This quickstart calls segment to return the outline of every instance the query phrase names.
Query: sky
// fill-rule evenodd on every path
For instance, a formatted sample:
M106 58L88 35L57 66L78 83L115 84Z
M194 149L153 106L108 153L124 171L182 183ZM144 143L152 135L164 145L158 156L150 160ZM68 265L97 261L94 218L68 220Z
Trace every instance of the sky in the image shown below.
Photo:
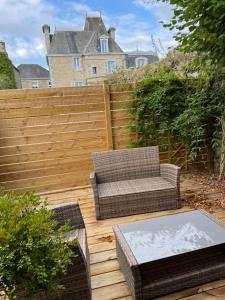
M0 10L1 14L0 23L0 40L5 41L8 54L13 63L17 66L22 63L36 63L46 67L46 60L45 56L46 52L42 30L42 24L48 24L51 28L51 34L56 29L82 30L85 20L86 14L95 16L101 14L107 28L111 26L116 27L116 40L120 46L124 51L141 50L155 50L152 43L151 34L153 36L158 48L165 49L161 51L161 55L169 48L174 47L176 44L173 38L173 33L163 27L160 21L168 22L172 15L172 9L168 4L156 3L140 0L77 0L79 1L66 0L0 0ZM160 47L160 40L163 47Z

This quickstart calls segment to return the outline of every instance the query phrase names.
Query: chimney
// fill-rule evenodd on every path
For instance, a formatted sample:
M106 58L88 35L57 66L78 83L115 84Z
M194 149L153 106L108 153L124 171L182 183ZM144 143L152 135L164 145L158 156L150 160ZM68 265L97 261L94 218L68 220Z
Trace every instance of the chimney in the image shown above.
M5 42L4 41L0 41L0 53L6 53L7 55L6 47L5 46Z
M50 38L50 26L46 24L42 26L42 29L45 36L45 42L47 53L48 54L50 50L50 41L51 43Z
M116 28L112 27L110 27L108 31L109 36L114 40L115 40L115 34Z

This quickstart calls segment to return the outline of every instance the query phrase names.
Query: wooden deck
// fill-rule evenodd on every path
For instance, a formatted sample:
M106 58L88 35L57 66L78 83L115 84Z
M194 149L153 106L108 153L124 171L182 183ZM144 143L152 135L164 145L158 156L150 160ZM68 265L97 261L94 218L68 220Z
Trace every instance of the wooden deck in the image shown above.
M114 224L126 223L160 216L178 213L190 210L190 208L184 206L181 210L159 212L112 219L100 221L96 221L91 188L84 188L71 191L52 194L47 195L50 204L63 203L78 201L80 205L86 226L90 253L91 269L91 277L93 300L109 300L113 299L122 300L130 300L132 299L127 285L116 258L115 246L115 242L113 237L112 228ZM189 300L202 300L225 299L225 280L221 280L197 287L182 291L160 298L162 300L182 299ZM187 190L197 192L203 189L202 185L196 182L193 178L189 178L187 176L182 179L181 187L182 193L182 198L185 198ZM219 208L215 208L213 214L219 219L225 222L225 209ZM219 193L207 191L206 193L209 200L217 199Z

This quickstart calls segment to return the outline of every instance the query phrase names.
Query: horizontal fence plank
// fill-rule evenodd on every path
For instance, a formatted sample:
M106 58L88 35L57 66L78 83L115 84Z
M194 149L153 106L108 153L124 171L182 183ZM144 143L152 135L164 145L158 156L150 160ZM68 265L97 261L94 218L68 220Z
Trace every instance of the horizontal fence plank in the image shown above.
M22 101L21 99L10 99L0 100L1 107L4 107L4 109L11 108L25 108L44 107L48 107L57 106L68 105L68 106L80 104L91 104L96 103L103 102L103 98L102 94L94 94L92 95L77 95L58 97L60 96L48 97L43 97L32 99L33 98L27 99Z
M111 93L111 102L123 101L130 100L132 95L133 95L133 92L123 92L119 93Z
M12 145L13 146L17 148L18 152L22 152L22 149L26 149L25 145L36 144L45 143L49 143L62 141L73 140L77 142L83 139L97 138L101 138L105 137L105 128L98 128L100 129L95 129L75 131L65 131L56 133L42 134L26 136L0 138L0 153L2 154L6 153L10 154L11 149L13 148ZM10 146L12 147L8 148ZM6 147L5 149L3 148Z
M83 147L87 147L96 145L96 147L99 143L103 143L106 141L105 132L104 130L101 135L99 132L99 137L86 138L62 140L60 141L46 142L33 144L21 145L2 147L0 147L0 153L1 157L12 155L24 154L35 153L45 152L58 150L63 149L69 149Z
M0 127L3 128L26 127L31 126L37 125L35 126L42 125L52 125L64 123L77 122L81 122L100 120L104 120L104 112L94 111L96 112L83 112L72 114L63 114L55 116L56 115L50 116L41 116L22 118L10 118L0 119Z
M90 156L92 152L96 152L103 151L108 148L107 147L107 143L105 142L97 143L97 141L94 145L90 146L80 146L82 145L75 146L71 148L71 145L67 146L64 142L58 150L49 150L45 152L38 152L22 154L0 156L0 164L7 164L20 163L33 161L57 158L65 158L73 156L78 156L79 158L79 155L88 153Z
M81 183L89 184L88 183L88 175L89 173L87 169L83 172L78 171L74 172L70 172L62 174L58 174L49 176L43 176L35 178L29 179L25 179L14 181L2 182L2 186L4 190L8 191L12 190L19 191L31 190L32 191L39 192L41 191L40 186L46 186L46 185L50 186L52 185L60 187L64 186L64 183L69 183L74 187L79 185L83 185Z
M0 117L3 118L17 118L35 116L49 116L63 114L77 113L82 112L99 111L103 111L104 109L104 103L95 103L91 104L83 105L85 104L79 104L71 106L61 105L63 106L56 106L40 108L27 108L5 109L0 109Z
M99 129L107 127L104 120L95 120L93 121L76 122L72 122L53 124L39 125L35 126L15 127L0 129L0 139L2 138L17 137L24 137L36 135L41 134L53 134L61 132L67 132L65 131L72 132L70 131L88 130Z
M94 167L91 160L90 157L85 159L79 159L78 161L74 162L64 162L64 161L54 166L31 170L13 172L0 174L0 182L11 181L13 181L23 179L29 179L43 176L47 176L61 174L74 171L81 172L85 170L90 170Z
M59 165L70 164L75 164L81 161L84 161L91 160L90 155L90 153L86 152L88 153L81 154L78 156L72 156L72 155L68 157L51 158L42 160L31 161L25 162L27 161L22 161L18 163L4 164L0 165L0 174L6 174L18 172L29 171L38 170L36 169L55 167Z
M111 113L113 121L115 119L119 119L129 117L129 110L127 109L123 109L119 110L112 110Z
M130 109L132 104L132 101L130 101L126 100L128 101L120 101L112 102L111 104L112 110L117 110L126 109Z
M94 86L76 87L72 88L70 87L60 88L56 88L36 89L8 90L0 91L0 100L5 99L21 99L23 100L29 98L44 97L48 96L52 97L56 96L60 96L60 97L68 95L83 95L101 93L102 91L102 87L101 85L98 85Z

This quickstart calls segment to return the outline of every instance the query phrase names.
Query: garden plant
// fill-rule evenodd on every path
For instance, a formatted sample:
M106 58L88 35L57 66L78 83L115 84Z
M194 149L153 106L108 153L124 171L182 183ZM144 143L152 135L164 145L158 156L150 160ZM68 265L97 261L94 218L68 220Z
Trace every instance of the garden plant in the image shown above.
M70 228L68 224L55 230L57 223L53 218L53 212L46 207L47 203L41 203L39 197L30 192L21 195L13 192L7 193L0 192L0 288L8 299L20 299L18 291L24 290L26 295L27 299L37 299L35 296L41 291L47 295L51 295L58 290L64 287L58 284L56 278L66 273L69 266L74 255L69 244L65 240L62 233ZM77 243L75 239L73 243Z

